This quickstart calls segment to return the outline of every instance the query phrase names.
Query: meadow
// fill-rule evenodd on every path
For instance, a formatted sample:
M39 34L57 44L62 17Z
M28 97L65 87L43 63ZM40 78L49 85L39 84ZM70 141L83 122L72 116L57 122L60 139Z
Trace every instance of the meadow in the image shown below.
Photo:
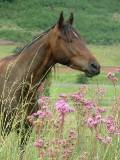
M63 66L57 66L56 68L56 72L55 74L53 70L52 77L52 82L51 86L50 93L51 96L56 98L59 94L64 93L69 93L77 91L78 88L83 84L87 84L89 88L89 93L88 97L90 97L94 95L94 89L98 87L101 87L108 91L102 102L103 105L108 105L113 101L114 97L114 89L112 85L111 81L108 81L107 74L107 72L101 71L103 72L99 75L95 77L91 78L86 78L83 73L79 72L80 71L71 70L67 67ZM120 48L120 45L110 45L112 46L106 45L108 46L102 45L95 45L91 44L93 45L88 45L88 47L91 51L97 58L102 66L119 67L119 62L120 56L119 52ZM2 45L0 47L0 57L2 58L8 55L14 54L16 53L12 53L16 50L16 46L19 46L19 44L14 44L16 45L6 45L8 46ZM119 95L120 93L119 82L117 82L116 85L117 91L117 95ZM116 73L117 78L120 79L120 74L118 73ZM66 74L67 72L67 76Z
M52 102L45 104L49 107L47 108L52 115L52 117L46 117L43 119L38 118L34 120L35 125L32 134L28 143L26 149L24 156L24 160L31 160L35 159L46 160L59 160L63 159L74 160L97 160L119 160L120 156L119 137L119 133L109 133L109 130L106 129L101 122L97 123L97 127L91 127L89 123L86 123L86 115L91 118L95 113L95 109L99 108L107 110L105 111L107 112L99 114L107 120L109 116L113 116L118 117L114 119L119 127L119 105L120 85L119 87L120 78L119 73L116 74L118 81L114 86L112 81L107 77L107 73L102 73L98 76L91 79L83 80L84 84L81 84L80 76L84 75L79 72L70 70L66 67L62 70L58 66L55 74L55 76L53 72L52 84L50 88L50 101ZM101 45L88 45L88 48L98 57L103 66L119 66L119 50L120 46L118 45L105 46ZM5 141L0 140L3 142L0 149L0 159L9 160L18 160L20 153L18 147L20 137L13 131L6 139ZM61 112L55 108L56 102L61 94L68 97L68 101L70 106L76 111L72 113L65 113L65 117L63 125L60 118ZM96 104L94 109L86 109L84 105L81 101L76 104L76 101L71 101L71 95L78 94L80 89L83 94L89 103L94 103ZM12 54L15 49L17 44L14 45L0 46L0 54L1 58L8 55ZM100 135L97 135L96 129L100 131ZM116 112L115 110L113 114L114 107L116 107ZM44 125L42 127L41 125L42 120ZM108 59L108 55L110 55L110 59ZM72 135L73 139L69 139ZM99 93L95 91L100 90ZM44 114L46 110L43 109ZM42 145L44 140L44 146Z
M53 85L51 88L51 92L52 94L49 99L43 96L39 99L38 103L43 105L42 109L32 115L28 117L33 126L33 131L28 143L26 149L23 160L34 160L32 159L39 160L63 160L61 159L70 160L97 160L119 160L120 156L120 149L119 136L120 132L119 127L120 122L119 121L119 105L120 103L118 93L116 94L117 86L109 86L107 90L105 87L98 86L90 88L89 86L85 85L79 85L79 90L77 85L76 88L70 85L69 84L69 89L62 88L62 90ZM0 158L6 160L18 160L20 153L18 147L20 137L13 131L2 143L0 150ZM61 94L58 98L59 93L54 92L52 91L57 88ZM107 102L106 97L112 98L111 99L110 103ZM112 91L112 95L107 95ZM14 125L18 122L15 120ZM106 104L102 103L106 101ZM66 92L68 94L63 94Z
M53 72L52 81L49 91L50 95L49 99L43 96L39 98L39 103L44 102L41 110L28 118L33 127L33 131L26 147L23 160L101 160L120 160L120 108L119 110L120 102L120 72L112 75L103 70L100 75L92 78L87 78L80 72L71 70L66 67L60 66L56 66L56 73ZM0 58L13 54L15 54L16 47L23 45L31 41L34 36L38 35L56 23L60 13L63 9L66 19L71 11L75 13L75 22L74 24L80 34L84 38L88 45L87 46L100 62L101 66L116 67L120 67L120 4L119 0L100 0L99 2L96 0L90 1L92 0L50 0L11 0L11 2L0 0L0 39L12 40L15 45L0 45ZM10 135L4 140L0 136L0 160L19 160L20 153L19 148L20 135L17 135L14 128ZM16 118L13 126L18 122Z

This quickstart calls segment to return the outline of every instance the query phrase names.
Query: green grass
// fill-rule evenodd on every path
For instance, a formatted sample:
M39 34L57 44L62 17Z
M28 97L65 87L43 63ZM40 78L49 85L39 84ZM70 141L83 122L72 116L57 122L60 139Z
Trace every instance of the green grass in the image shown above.
M15 0L11 3L5 2L0 2L0 38L3 38L16 41L20 41L25 42L31 39L35 35L39 32L48 28L57 22L58 17L61 10L63 10L66 18L68 17L70 12L73 11L75 14L75 25L77 29L78 29L80 33L88 43L100 44L104 44L119 43L120 41L120 4L119 0L103 0L99 1L95 0L92 1L88 0L74 0L76 1L70 0L66 1L62 0L51 0L53 1L45 0L26 0L28 1L20 0Z
M0 46L0 57L4 57L12 54L12 53L16 46L12 45L7 45L9 46L4 45L2 46Z
M103 74L100 75L91 79L87 79L87 83L84 83L85 86L86 84L89 89L88 95L88 98L92 98L96 95L94 95L96 89L99 88L104 88L106 93L104 98L102 102L101 100L101 104L104 106L108 106L112 104L113 104L115 96L115 91L117 96L119 96L120 94L120 84L119 86L120 79L120 74L115 75L118 77L118 83L116 83L116 92L111 81L107 79L107 75ZM71 93L75 92L81 87L82 83L81 81L78 81L78 77L79 79L81 75L79 74L67 73L67 75L62 73L56 73L56 78L52 80L52 85L50 89L50 94L51 96L56 98L59 94L63 93L67 94L71 94Z
M65 73L59 72L60 73L56 73L54 80L56 82L60 84L60 83L71 84L79 84L83 82L83 84L98 84L105 85L109 85L113 84L107 79L107 73L105 74L106 73L101 73L101 74L92 78L89 78L87 77L82 73L78 71L70 72L65 71ZM119 73L117 74L116 72L116 76L120 79L120 75Z
M89 159L87 160L93 160L92 157L94 150L95 146L96 147L95 151L100 160L104 160L103 157L105 156L105 160L112 160L114 159L114 155L116 155L117 160L119 160L120 152L120 145L119 140L120 139L115 136L113 136L113 140L112 145L104 145L96 141L95 142L94 132L92 132L86 125L82 125L86 122L84 122L84 118L85 118L82 111L82 106L75 106L77 111L77 107L79 108L79 112L76 111L75 114L73 113L69 113L72 115L67 115L66 119L65 120L65 124L63 132L62 131L63 136L59 137L56 133L55 135L56 131L51 122L53 122L54 121L49 121L50 124L48 128L47 124L42 131L41 127L40 129L39 135L40 139L42 136L47 142L47 140L51 141L58 136L60 139L64 137L65 138L66 138L68 134L70 129L73 128L78 132L78 128L79 129L79 133L78 135L77 142L80 141L80 143L76 143L76 146L72 156L71 155L71 160L79 160L79 156L83 154L85 152L87 152ZM19 155L18 144L18 140L21 138L17 136L15 132L12 132L6 139L0 149L0 159L9 160L18 160ZM34 147L33 144L37 136L36 137L37 132L35 128L34 128L30 139L27 145L25 154L23 160L37 160L39 159L37 155L38 155L37 151ZM89 87L89 89L88 93L91 98L95 98L96 96L93 87ZM56 112L54 108L54 106L50 105L49 108L53 113L53 117L51 118L56 118ZM75 87L71 87L74 90L70 90L70 87L69 88L67 93L69 94L74 91L78 91L78 85L75 89ZM110 87L113 95L114 89L110 85L109 88L106 88L108 93L107 94L109 97ZM106 105L108 111L110 110L113 105L112 103ZM101 133L106 135L104 130L105 129L101 127L100 131ZM59 87L57 91L62 91ZM51 160L48 158L44 159L47 160ZM63 87L64 92L65 92L65 88ZM54 89L56 88L52 88L52 92ZM92 111L89 111L89 115L90 113ZM54 92L52 93L55 96ZM102 105L100 101L99 106L100 104ZM106 157L105 155L107 152ZM105 98L104 96L103 99ZM115 102L114 100L113 103ZM36 127L37 129L37 124Z
M111 45L107 46L103 45L90 45L87 47L89 47L92 53L96 56L99 61L102 67L103 66L120 66L120 60L119 62L120 56L120 45Z

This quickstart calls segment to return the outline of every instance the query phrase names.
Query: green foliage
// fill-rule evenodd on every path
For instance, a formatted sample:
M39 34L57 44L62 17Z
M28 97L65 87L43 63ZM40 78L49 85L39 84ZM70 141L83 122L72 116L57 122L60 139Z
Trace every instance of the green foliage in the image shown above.
M2 2L13 2L15 0L0 0Z
M24 42L29 40L30 39L39 32L45 30L49 27L56 23L60 12L63 10L67 18L72 10L75 14L75 24L81 35L88 43L101 44L106 44L119 43L120 41L120 1L118 0L103 0L99 1L95 0L74 0L76 1L70 0L66 1L62 0L51 0L53 1L45 0L26 0L28 1L20 0L16 0L12 2L14 3L0 2L0 38L4 38L16 41L22 41Z

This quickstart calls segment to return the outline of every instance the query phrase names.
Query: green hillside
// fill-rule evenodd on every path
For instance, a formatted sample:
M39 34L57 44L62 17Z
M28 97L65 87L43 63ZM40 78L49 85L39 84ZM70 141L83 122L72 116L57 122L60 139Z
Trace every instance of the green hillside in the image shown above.
M14 0L11 2L0 0L0 38L2 38L16 41L20 41L25 42L29 40L40 32L48 28L54 24L56 23L58 17L61 10L63 10L65 14L66 18L72 10L73 13L74 11L75 17L75 25L79 31L80 33L88 43L97 44L106 44L119 43L120 41L120 1L118 0L99 0L101 1L95 0L52 0Z

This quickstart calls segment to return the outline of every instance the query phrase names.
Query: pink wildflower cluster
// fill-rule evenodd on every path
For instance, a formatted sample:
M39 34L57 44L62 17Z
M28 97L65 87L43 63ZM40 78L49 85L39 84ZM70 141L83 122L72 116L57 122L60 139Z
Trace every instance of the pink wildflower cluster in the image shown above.
M54 140L54 138L47 141L46 141L42 139L38 139L34 142L34 146L38 149L39 153L39 158L45 159L49 158L53 159L57 159L59 154L61 154L62 159L66 159L65 160L69 159L71 155L73 152L74 147L76 142L77 136L76 131L73 129L72 128L69 132L67 137L65 138L55 138Z
M77 104L81 104L81 111L82 111L81 114L84 113L85 122L90 129L95 130L97 140L101 141L101 142L106 144L111 143L112 139L112 137L106 136L104 136L102 137L99 132L100 132L101 125L107 128L107 134L120 134L120 130L119 130L117 125L112 117L107 117L106 119L103 113L107 111L96 103L95 105L94 101L90 100L87 100L85 97L85 95L79 92L72 95L72 100L76 103L77 101ZM105 90L101 88L99 88L98 87L97 92L99 95L99 96L103 96L105 94ZM114 76L115 75L110 73L108 78L115 82L116 81L117 81L116 77Z
M103 122L102 116L100 115L96 115L92 117L90 117L87 119L87 123L88 127L93 128L97 127L98 124Z
M99 114L106 112L106 110L105 109L101 107L97 107L96 109L96 113Z
M81 102L82 101L84 97L83 94L82 94L79 92L72 94L72 96L71 97L74 102Z
M58 155L62 159L66 160L71 159L73 152L75 148L79 144L79 139L84 132L81 130L81 126L84 127L84 124L90 129L92 134L95 139L102 143L107 145L112 143L113 134L114 135L118 135L120 134L120 130L116 121L114 117L110 116L105 116L108 114L105 114L106 110L98 104L98 100L97 102L95 96L93 100L91 99L87 99L86 96L87 90L88 90L86 86L84 86L80 88L79 92L72 94L72 96L64 95L66 94L61 94L58 99L54 105L55 106L55 111L54 108L53 108L55 116L49 111L50 102L48 97L43 96L38 100L39 110L28 117L29 121L34 125L34 129L38 129L36 133L37 137L35 143L34 141L34 146L38 149L39 153L39 158L42 159L55 159L59 158ZM67 134L64 134L66 116L70 113L76 111L75 115L77 114L76 118L77 122L76 128L70 130L68 125L66 128L67 128ZM102 88L98 88L95 93L97 93L96 95L100 97L101 99L104 95L106 91ZM110 73L108 77L113 83L114 84L118 81L114 74ZM44 139L39 137L43 137L44 134L45 136L45 131L50 134L47 137L47 139L44 135ZM72 105L74 102L75 109L70 106L69 103L69 99ZM103 133L106 135L102 135L102 130L106 131ZM86 157L87 157L86 153L81 156ZM55 112L56 109L57 112ZM38 122L36 123L33 122ZM37 124L39 123L40 125ZM36 124L36 128L35 127Z
M76 111L74 109L70 107L68 103L63 99L61 99L57 101L55 105L57 111L61 113L62 114L73 112Z
M86 122L89 128L92 128L96 130L97 126L102 123L103 124L106 126L108 133L109 134L119 135L120 134L120 130L117 124L112 116L107 117L105 120L105 118L101 118L103 117L99 114L97 115L92 116L94 117L89 117ZM96 138L100 141L105 144L111 143L112 141L112 137L106 136L102 136L100 135L99 137L99 133L95 133L97 134Z
M81 101L82 104L85 108L90 109L94 108L95 106L94 102L93 102L89 100L83 99L83 101Z
M42 139L38 139L34 142L34 146L37 148L42 148L44 145L44 140Z
M107 76L109 80L111 80L114 85L115 85L115 84L118 80L118 79L115 75L115 73L109 72Z
M52 116L52 113L49 111L48 106L48 97L43 96L39 98L38 103L40 110L39 110L36 112L35 112L31 115L27 117L28 121L32 124L34 125L34 122L36 122L36 120L39 120L37 119L42 120L44 119Z
M91 101L86 99L83 94L82 94L78 92L79 93L75 93L71 96L73 101L83 105L86 109L91 109L95 107L95 106L94 102Z
M49 104L49 97L43 96L42 96L38 99L38 105L41 106L45 106Z
M96 138L103 143L107 144L110 143L111 143L112 139L112 137L107 136L103 137L100 135L99 137L100 132L99 134L98 131L97 127L99 126L97 125L103 124L107 129L108 134L119 135L120 133L120 129L112 116L108 116L107 118L102 118L104 117L100 114L104 112L104 110L99 109L100 112L99 112L95 115L91 117L88 117L87 121L86 119L86 122L89 128L94 129L95 129L95 132L97 128L97 134L96 132L97 135Z
M47 109L43 108L46 110L39 110L35 113L31 114L34 116L40 119L43 119L48 117L51 116L52 113L46 108Z
M73 112L76 110L72 108L71 108L68 103L66 99L64 97L60 97L57 101L55 105L56 110L59 112L59 121L58 121L60 129L62 130L64 125L65 117L66 114L69 113Z
M109 116L106 120L106 125L107 129L110 134L120 134L120 130L117 124L112 116Z

